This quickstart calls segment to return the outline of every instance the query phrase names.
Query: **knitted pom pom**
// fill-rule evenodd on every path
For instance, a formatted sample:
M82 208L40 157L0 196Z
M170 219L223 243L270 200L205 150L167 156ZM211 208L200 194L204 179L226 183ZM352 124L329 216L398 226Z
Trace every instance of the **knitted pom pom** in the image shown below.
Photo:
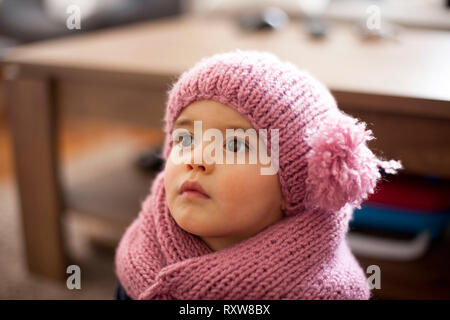
M319 129L313 132L308 131L306 140L312 150L307 154L308 164L308 175L306 183L306 190L305 207L319 207L330 210L337 210L348 204L360 208L361 203L374 191L377 181L381 176L378 167L384 168L387 173L396 173L396 169L401 169L401 164L397 161L383 161L377 158L367 146L366 142L373 139L371 130L366 130L366 124L340 112L336 112L321 124Z

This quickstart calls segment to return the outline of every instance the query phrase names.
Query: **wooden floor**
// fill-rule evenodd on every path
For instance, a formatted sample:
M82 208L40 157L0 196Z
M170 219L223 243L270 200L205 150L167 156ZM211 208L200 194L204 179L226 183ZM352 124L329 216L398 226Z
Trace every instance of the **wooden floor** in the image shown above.
M13 171L12 164L11 143L9 129L5 120L4 116L0 118L0 181L7 177L11 177Z

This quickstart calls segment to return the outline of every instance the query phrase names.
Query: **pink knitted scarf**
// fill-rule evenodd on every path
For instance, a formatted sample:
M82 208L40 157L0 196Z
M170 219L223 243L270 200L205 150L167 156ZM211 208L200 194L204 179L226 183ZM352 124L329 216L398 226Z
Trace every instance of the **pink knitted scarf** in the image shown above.
M256 235L233 246L214 252L199 238L181 229L172 218L166 203L164 185L164 172L161 172L154 181L150 194L143 204L139 215L126 231L117 249L116 258L116 271L121 283L130 297L134 299L306 299L369 299L370 293L365 275L350 251L345 239L345 235L352 212L350 205L331 213L321 209L307 210L296 215L287 217Z

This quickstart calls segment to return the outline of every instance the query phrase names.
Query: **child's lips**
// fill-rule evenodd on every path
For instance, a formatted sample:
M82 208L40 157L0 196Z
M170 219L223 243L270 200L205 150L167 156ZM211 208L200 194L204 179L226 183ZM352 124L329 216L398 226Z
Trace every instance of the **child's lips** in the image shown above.
M210 198L208 194L207 194L199 183L195 181L185 181L182 185L179 192L180 195L187 198L193 198L208 199Z
M181 193L181 196L188 198L194 198L209 199L209 197L205 195L204 194L194 190L186 190Z

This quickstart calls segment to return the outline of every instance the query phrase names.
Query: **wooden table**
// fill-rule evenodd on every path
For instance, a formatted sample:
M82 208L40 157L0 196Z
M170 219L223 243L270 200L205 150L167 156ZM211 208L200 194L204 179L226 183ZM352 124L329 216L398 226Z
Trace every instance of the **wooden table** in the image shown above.
M4 61L8 101L14 140L15 164L19 190L28 265L31 271L64 280L67 260L60 218L65 209L58 170L59 164L56 149L56 112L61 107L67 107L80 112L105 116L112 115L148 126L161 126L167 91L176 77L204 56L237 48L267 50L308 70L330 87L342 109L368 122L378 138L371 146L388 158L401 159L409 172L450 177L450 33L441 31L404 30L398 41L363 42L347 24L335 24L328 38L322 41L314 41L308 38L298 22L293 22L282 31L253 33L242 32L234 22L228 19L213 19L184 16L95 33L25 46L11 52Z

